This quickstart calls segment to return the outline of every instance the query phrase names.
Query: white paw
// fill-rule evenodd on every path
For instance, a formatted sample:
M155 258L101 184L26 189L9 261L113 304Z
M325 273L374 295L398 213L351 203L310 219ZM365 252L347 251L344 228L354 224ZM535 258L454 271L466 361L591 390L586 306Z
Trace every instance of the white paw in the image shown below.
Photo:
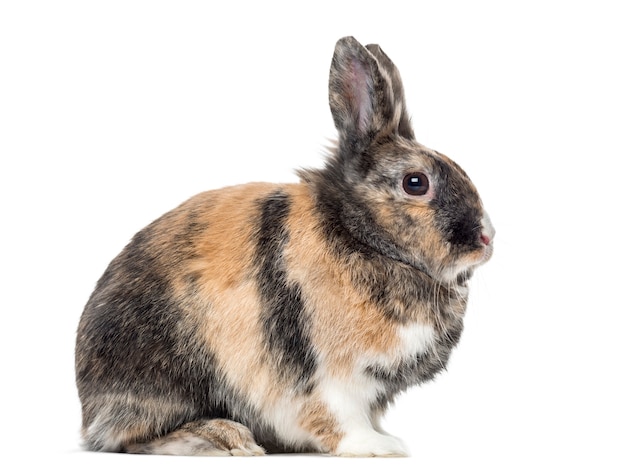
M381 434L373 430L369 430L347 435L342 439L335 452L337 456L360 457L370 457L374 456L381 457L407 457L409 453L403 442L398 438L388 435Z

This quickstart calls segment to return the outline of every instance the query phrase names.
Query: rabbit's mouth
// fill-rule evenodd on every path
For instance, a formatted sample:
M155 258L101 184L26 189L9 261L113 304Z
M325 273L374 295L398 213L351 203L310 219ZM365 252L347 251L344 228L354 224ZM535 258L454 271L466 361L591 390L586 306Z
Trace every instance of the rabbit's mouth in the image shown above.
M479 264L483 264L490 260L493 254L494 247L493 246L493 239L491 239L487 238L484 242L483 239L484 234L482 237L481 235L481 240L483 243L483 255L481 260Z
M468 277L472 275L474 269L484 264L491 259L494 250L493 239L495 233L492 228L491 231L482 232L477 239L476 245L470 250L461 251L457 254L453 253L450 254L449 260L433 273L424 272L437 281L451 283L459 283L459 280L466 281Z

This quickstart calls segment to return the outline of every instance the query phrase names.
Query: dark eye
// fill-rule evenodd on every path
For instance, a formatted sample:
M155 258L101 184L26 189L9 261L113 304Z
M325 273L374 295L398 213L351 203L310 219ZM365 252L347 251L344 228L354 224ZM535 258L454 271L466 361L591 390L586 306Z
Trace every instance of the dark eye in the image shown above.
M424 195L428 192L429 188L429 181L427 176L423 173L415 172L406 175L403 180L403 188L406 193L410 195Z

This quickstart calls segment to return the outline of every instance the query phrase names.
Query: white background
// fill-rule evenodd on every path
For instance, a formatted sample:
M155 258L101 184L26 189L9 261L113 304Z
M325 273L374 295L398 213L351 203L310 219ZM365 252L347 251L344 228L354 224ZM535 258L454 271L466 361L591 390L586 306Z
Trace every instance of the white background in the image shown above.
M0 154L2 418L0 467L12 467L11 474L29 473L33 467L65 474L158 474L267 472L316 474L370 470L380 474L624 474L625 418L624 183L626 112L626 18L618 2L443 2L269 2L103 1L24 1L0 3ZM417 140L450 156L465 168L477 185L497 229L495 258L475 276L464 336L446 372L433 383L407 392L388 414L386 429L405 439L414 456L395 460L349 460L307 456L213 459L93 454L79 450L80 411L73 378L74 334L83 305L108 262L141 227L195 193L224 185L256 180L294 181L294 168L321 165L321 149L334 132L327 102L327 73L336 39L351 34L363 43L379 43L401 69Z

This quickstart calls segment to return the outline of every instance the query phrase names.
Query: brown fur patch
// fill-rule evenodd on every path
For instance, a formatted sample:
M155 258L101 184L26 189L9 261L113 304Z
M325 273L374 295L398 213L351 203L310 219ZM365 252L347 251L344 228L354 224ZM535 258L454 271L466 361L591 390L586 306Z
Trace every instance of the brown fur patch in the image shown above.
M254 247L252 234L253 222L257 213L255 201L265 193L270 191L276 185L259 183L254 183L199 194L183 204L178 211L178 216L173 217L173 222L168 227L182 229L192 227L201 229L192 244L193 248L191 258L186 264L182 274L178 275L177 284L182 287L181 296L189 290L185 287L188 281L196 281L207 296L220 295L245 281L250 272L251 261L249 257L253 255Z
M290 279L301 283L306 305L309 311L315 318L312 323L312 334L314 345L325 358L326 369L331 375L347 377L353 373L356 358L365 354L386 352L397 344L398 338L395 326L381 314L380 310L354 288L350 274L350 263L340 262L327 248L327 244L322 238L318 224L315 220L312 200L306 186L291 190L293 200L291 213L288 222L291 239L286 251Z
M301 412L299 422L303 429L307 431L321 443L323 451L331 453L335 451L344 435L338 429L338 425L336 420L324 404L319 401L311 400L305 404Z

